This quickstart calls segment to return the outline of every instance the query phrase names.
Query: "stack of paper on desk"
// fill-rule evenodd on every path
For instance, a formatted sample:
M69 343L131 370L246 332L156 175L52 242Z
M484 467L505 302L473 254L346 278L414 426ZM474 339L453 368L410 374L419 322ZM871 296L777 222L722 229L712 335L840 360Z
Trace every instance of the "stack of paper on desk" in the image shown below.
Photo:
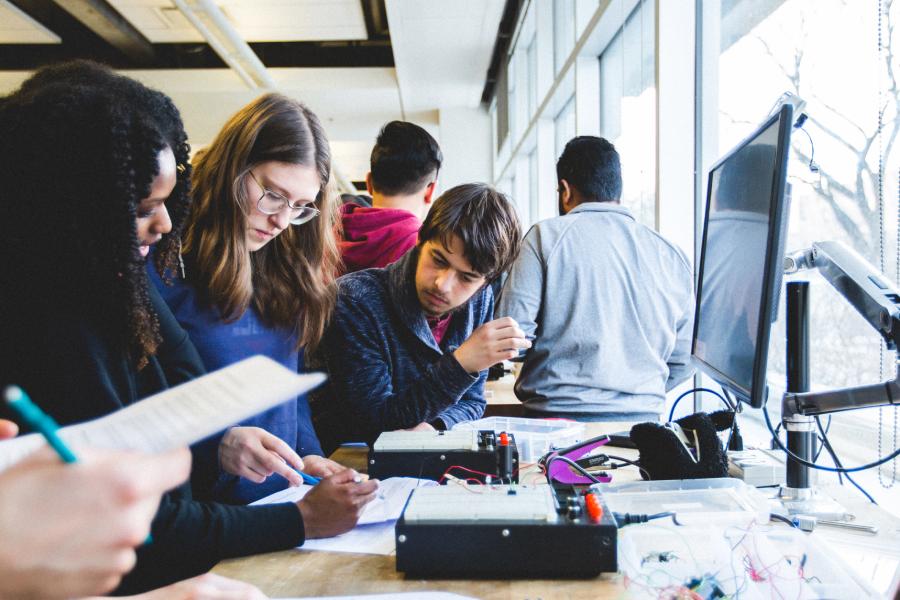
M320 550L389 555L395 551L394 532L394 524L401 514L411 491L419 486L436 485L434 481L421 479L396 477L380 481L379 486L378 497L366 506L356 527L347 533L331 538L307 540L301 548L307 550ZM313 486L305 485L285 489L257 501L251 505L272 504L286 502L297 502L311 490Z
M255 356L145 399L96 420L59 429L59 436L77 452L79 448L90 448L160 452L192 444L228 427L314 389L326 379L325 374L317 373L301 375L264 356ZM0 443L0 471L14 464L45 444L40 434L30 434Z

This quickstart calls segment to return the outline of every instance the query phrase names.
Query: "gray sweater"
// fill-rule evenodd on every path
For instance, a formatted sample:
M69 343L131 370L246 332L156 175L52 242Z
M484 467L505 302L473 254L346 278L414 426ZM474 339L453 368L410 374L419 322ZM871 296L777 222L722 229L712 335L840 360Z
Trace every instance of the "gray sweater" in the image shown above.
M590 202L579 205L568 214L538 223L527 233L522 250L502 290L495 317L512 316L525 332L537 335L533 346L527 353L514 391L529 410L559 413L575 413L615 417L624 413L641 418L657 415L663 410L666 391L691 375L690 358L694 305L692 270L684 253L651 229L636 222L628 209L616 204Z

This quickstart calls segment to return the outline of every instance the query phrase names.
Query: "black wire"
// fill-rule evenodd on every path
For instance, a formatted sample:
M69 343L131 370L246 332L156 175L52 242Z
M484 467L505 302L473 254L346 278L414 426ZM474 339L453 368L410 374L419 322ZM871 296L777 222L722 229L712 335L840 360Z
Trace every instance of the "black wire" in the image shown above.
M671 421L674 415L675 409L682 398L695 392L707 392L719 398L731 410L735 410L735 407L719 393L709 388L702 388L694 388L683 393L676 398L671 408L668 420Z
M673 523L677 526L681 526L682 524L678 522L676 512L663 512L650 515L646 516L648 520L661 519L659 518L671 517Z
M850 468L833 468L820 465L804 460L785 447L775 433L768 413L767 406L764 404L762 408L765 422L770 433L773 434L772 438L779 449L783 451L792 459L799 463L808 467L830 472L841 473L848 473L861 471L876 467L891 461L900 455L900 448L897 448L890 454L870 463L861 466Z
M653 514L640 514L622 513L614 512L613 516L619 528L632 524L638 524L661 518L671 517L673 523L677 526L683 525L678 521L676 513L672 512L665 512Z
M813 459L813 462L817 463L821 454L825 447L824 440L822 435L817 435L817 439L820 443L819 447ZM778 436L783 423L778 422L772 434L773 436ZM828 415L828 422L825 429L825 434L827 434L830 429L832 421L832 415ZM842 486L844 473L837 472L839 482ZM772 444L772 449L776 449L778 445Z
M569 458L563 456L555 455L550 458L546 463L546 476L548 483L552 484L552 478L550 472L550 467L552 463L558 460L566 463L589 479L594 483L602 483L601 481L588 471Z
M736 411L738 403L738 400L732 399L730 394L725 387L722 387L722 392L728 404L731 409Z
M733 400L727 390L722 386L722 391L728 402L733 407L732 424L729 434L725 444L725 451L727 452L731 447L732 441L737 430L737 400ZM739 449L743 449L742 443Z
M777 520L786 523L792 527L796 528L797 526L793 521L788 518L778 514L770 513L770 520Z
M819 171L819 166L815 164L814 159L815 152L814 143L812 138L808 131L802 128L803 123L794 126L801 131L806 135L809 140L810 144L810 158L808 166L811 172L816 173Z
M828 431L822 427L819 416L815 416L815 420L821 435L821 439L824 447L837 467L843 467L828 439L827 435ZM843 473L844 477L865 496L873 504L877 505L877 503L872 496L847 473ZM842 473L838 473L839 477Z
M832 415L828 415L828 421L823 434L820 427L820 434L817 434L817 438L820 444L813 461L814 462L818 463L819 457L825 448L825 438L830 430L830 428L832 421ZM845 481L843 479L845 475L849 478L849 474L837 473L839 484L843 486ZM836 462L835 465L839 467L843 466ZM818 417L816 417L816 418L818 422ZM834 456L832 456L833 460Z
M828 421L825 430L826 435L830 429L832 421L832 415L828 415ZM773 435L778 435L782 427L782 423L778 422L775 427ZM824 446L820 446L814 458L814 462L817 462L820 455L824 448ZM822 442L821 436L817 436L820 442ZM772 445L772 449L776 449L776 446Z
M820 429L821 434L818 437L821 444L816 453L814 458L814 462L818 462L819 457L821 453L824 449L824 438L830 430L832 422L832 415L828 415L828 420L823 432L821 432L821 426ZM818 422L818 417L816 417L816 418Z
M648 480L652 479L651 478L649 472L645 469L636 461L631 460L623 457L611 455L606 455L609 459L618 460L625 464L637 467L641 472L645 474ZM613 469L620 468L625 465L608 465L608 469L609 468Z

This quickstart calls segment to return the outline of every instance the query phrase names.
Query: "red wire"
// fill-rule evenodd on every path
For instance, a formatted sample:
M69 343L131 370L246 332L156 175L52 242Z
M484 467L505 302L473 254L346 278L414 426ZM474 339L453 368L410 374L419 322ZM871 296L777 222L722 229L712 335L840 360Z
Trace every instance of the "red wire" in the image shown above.
M495 477L495 474L486 473L467 468L459 465L454 465L447 468L444 473L445 474L449 473L452 469L459 469L471 473L487 477Z

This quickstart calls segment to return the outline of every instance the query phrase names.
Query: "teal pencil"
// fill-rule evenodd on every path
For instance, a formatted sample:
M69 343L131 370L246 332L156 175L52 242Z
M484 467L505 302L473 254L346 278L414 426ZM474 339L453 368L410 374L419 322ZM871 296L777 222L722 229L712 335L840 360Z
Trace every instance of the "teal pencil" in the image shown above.
M320 482L321 478L310 475L295 468L291 467L294 471L300 475L304 483L309 485L314 486Z
M48 443L65 463L77 463L77 457L71 450L59 437L57 433L59 426L52 418L41 410L19 386L8 386L5 391L5 398L10 407L21 417L22 421L35 431L43 435Z

